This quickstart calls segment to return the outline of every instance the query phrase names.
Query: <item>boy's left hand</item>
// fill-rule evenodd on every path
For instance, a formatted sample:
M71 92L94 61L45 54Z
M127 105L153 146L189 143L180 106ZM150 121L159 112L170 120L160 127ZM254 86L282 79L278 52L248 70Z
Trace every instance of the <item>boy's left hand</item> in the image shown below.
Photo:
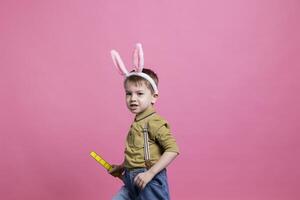
M140 173L134 178L134 182L139 188L144 189L148 183L152 180L155 175L155 174L148 170L148 171Z

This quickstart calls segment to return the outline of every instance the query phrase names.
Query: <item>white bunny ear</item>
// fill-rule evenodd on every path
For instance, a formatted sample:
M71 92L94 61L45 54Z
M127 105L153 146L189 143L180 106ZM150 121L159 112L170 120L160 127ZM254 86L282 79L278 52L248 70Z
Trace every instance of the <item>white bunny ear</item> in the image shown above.
M114 64L122 75L127 75L128 73L128 72L118 52L114 50L111 50L111 54Z
M134 51L133 58L133 62L134 68L135 68L137 72L142 72L144 65L144 58L143 53L142 46L139 42L138 44L137 42L136 47Z

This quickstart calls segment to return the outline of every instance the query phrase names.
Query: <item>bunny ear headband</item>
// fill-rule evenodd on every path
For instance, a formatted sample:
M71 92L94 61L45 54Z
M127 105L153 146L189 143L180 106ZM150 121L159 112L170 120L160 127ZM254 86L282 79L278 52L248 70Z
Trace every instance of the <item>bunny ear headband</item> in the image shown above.
M154 80L147 74L142 72L142 71L144 67L144 58L143 54L142 45L139 43L137 43L133 55L133 62L134 72L128 72L118 52L114 50L111 50L111 54L114 64L117 68L122 76L125 76L125 78L135 75L135 76L139 76L149 81L153 89L155 94L158 94L158 90L157 85L156 85Z

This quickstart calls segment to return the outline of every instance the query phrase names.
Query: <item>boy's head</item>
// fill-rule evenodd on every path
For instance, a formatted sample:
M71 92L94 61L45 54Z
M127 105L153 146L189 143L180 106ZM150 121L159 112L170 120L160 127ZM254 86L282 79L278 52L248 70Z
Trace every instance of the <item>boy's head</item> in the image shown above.
M131 82L137 85L145 84L151 91L152 94L156 93L155 92L153 87L149 81L142 77L137 75L132 75L128 77L127 77L124 82L124 86L125 86L127 82ZM151 77L154 81L156 85L157 87L158 85L158 77L156 73L150 69L144 68L143 68L142 72L146 74ZM134 69L133 71L130 72L134 72Z
M133 113L137 114L142 112L150 106L152 106L156 101L158 97L158 95L149 81L142 77L137 75L131 75L126 78L124 82L124 86L126 94L126 103L129 110ZM149 69L145 68L141 71L151 77L155 83L156 87L158 84L158 78L156 74L156 73Z
M152 70L148 69L144 69L144 58L143 54L142 45L139 43L137 43L133 55L133 67L136 69L129 73L120 56L118 52L114 50L111 51L111 55L115 66L116 66L119 71L121 75L125 76L124 86L126 93L126 102L128 107L130 111L137 114L140 113L155 103L158 97L158 90L157 86L158 82L158 78L156 74Z

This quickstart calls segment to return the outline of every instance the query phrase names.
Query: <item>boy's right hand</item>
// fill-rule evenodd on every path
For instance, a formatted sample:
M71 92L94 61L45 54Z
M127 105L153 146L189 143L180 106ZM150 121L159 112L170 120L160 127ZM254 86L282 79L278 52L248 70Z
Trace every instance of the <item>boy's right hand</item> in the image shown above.
M112 176L121 178L122 180L124 170L124 166L122 165L112 165L112 169L108 171Z

